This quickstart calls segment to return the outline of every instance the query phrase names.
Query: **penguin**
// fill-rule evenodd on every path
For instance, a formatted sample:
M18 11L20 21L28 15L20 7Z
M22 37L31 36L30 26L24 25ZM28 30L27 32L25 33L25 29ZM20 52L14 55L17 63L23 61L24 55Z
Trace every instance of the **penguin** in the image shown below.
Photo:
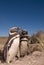
M28 54L28 32L26 30L22 30L20 36L20 56L23 57Z
M12 62L13 59L16 60L16 55L19 57L21 55L19 54L18 53L19 49L18 51L19 47L20 37L19 31L18 33L19 29L18 27L12 27L11 29L10 27L9 33L9 37L4 47L3 52L3 56L4 60L8 63ZM19 55L19 56L18 56L18 55Z

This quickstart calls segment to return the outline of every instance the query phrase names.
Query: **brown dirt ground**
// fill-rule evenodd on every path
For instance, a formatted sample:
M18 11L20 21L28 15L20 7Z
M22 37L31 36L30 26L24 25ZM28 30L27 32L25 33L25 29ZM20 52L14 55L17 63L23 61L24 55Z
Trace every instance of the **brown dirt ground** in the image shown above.
M14 59L13 62L8 64L9 63L2 63L0 60L0 65L44 65L44 52L34 51L33 53L29 55L19 59L14 62Z

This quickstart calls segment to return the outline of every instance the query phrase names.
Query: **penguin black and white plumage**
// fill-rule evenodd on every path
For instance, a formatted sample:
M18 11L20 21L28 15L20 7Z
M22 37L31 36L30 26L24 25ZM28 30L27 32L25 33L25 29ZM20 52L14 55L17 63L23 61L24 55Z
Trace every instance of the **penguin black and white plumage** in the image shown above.
M21 35L20 40L20 56L22 57L26 55L27 55L28 51L28 32L26 30L22 30L21 34L20 37Z
M17 55L19 47L20 37L19 32L18 34L19 29L20 28L14 27L10 29L9 32L9 37L7 42L4 47L3 53L4 57L3 55L5 61L8 63L10 63L13 59L14 57L14 60L16 55Z

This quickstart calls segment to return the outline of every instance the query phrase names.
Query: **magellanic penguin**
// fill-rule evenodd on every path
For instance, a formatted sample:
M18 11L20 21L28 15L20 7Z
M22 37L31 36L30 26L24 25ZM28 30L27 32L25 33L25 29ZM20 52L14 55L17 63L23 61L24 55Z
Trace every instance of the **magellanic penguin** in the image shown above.
M5 61L8 63L10 63L13 59L13 57L15 61L15 56L16 56L18 52L20 39L20 35L18 31L19 31L19 28L15 27L12 28L10 28L9 33L9 37L7 43L5 44L3 52L4 56L3 56Z
M23 57L26 55L27 55L28 51L28 32L26 30L22 30L20 37L20 56Z

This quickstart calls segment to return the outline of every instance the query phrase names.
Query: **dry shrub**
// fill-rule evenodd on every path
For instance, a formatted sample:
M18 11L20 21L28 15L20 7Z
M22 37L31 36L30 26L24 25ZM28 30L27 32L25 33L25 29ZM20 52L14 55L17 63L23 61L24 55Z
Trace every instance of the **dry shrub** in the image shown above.
M41 41L42 42L44 43L44 32L43 31L39 31L36 33L36 37L38 37Z
M30 52L28 53L35 51L40 51L44 50L44 33L41 31L37 32L37 33L32 35L30 39L29 47L28 51Z
M40 44L36 43L38 44L29 44L28 53L31 53L35 51L42 51L43 49Z

